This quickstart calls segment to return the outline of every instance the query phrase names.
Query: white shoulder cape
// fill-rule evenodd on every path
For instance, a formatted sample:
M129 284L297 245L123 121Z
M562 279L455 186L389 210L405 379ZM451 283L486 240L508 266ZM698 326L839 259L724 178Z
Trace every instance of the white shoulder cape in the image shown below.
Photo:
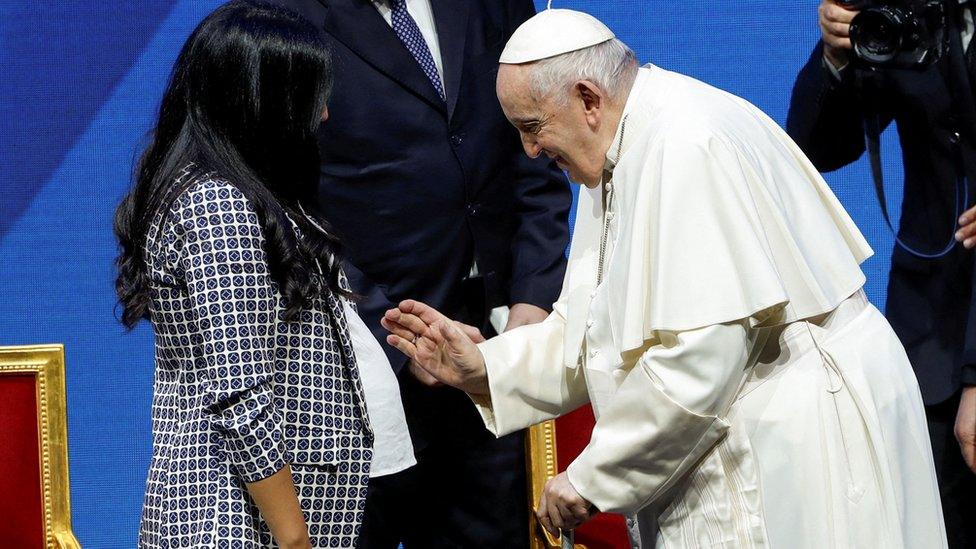
M612 336L620 353L643 347L659 331L681 331L745 319L755 327L787 323L829 312L863 285L865 278L858 265L873 253L855 225L812 164L780 127L748 102L690 78L651 66L642 68L630 96L611 153L621 144L619 159L609 155L619 224L614 250L606 266ZM601 190L581 190L566 285L568 322L565 355L566 366L575 366L589 306L589 296L596 282L596 261L602 229Z

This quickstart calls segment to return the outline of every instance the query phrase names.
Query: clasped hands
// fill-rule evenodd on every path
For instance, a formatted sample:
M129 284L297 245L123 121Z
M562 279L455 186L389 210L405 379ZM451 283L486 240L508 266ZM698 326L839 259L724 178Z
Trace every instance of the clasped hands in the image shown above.
M489 395L487 373L484 358L475 344L486 340L477 328L451 320L430 306L414 300L405 300L398 307L387 311L380 323L388 331L387 342L411 359L410 368L415 377L428 385L445 384L458 388L472 395ZM536 514L540 524L555 536L560 529L574 529L592 516L592 505L577 492L564 472L551 479L544 488Z

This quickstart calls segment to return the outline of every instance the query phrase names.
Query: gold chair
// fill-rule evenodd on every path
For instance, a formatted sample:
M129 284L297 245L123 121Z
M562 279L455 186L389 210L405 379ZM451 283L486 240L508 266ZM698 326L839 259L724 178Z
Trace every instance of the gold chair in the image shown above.
M0 347L0 472L0 543L5 547L32 549L37 548L80 549L80 545L72 533L68 471L64 350L62 345Z
M529 428L527 443L527 462L532 509L537 508L546 482L564 470L582 450L589 441L595 420L590 406L585 406L567 415ZM599 513L574 532L575 549L629 549L630 545L624 518L619 514ZM561 547L559 539L552 536L539 525L534 514L530 512L530 541L532 549L557 549Z

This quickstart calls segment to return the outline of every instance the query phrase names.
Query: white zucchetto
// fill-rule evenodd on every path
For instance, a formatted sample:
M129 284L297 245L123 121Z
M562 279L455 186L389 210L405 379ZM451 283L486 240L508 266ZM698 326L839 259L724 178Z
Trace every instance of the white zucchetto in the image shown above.
M509 64L521 64L539 60L593 46L615 38L614 33L602 23L591 15L578 11L563 9L547 9L530 18L517 28L507 43L500 57L500 63Z

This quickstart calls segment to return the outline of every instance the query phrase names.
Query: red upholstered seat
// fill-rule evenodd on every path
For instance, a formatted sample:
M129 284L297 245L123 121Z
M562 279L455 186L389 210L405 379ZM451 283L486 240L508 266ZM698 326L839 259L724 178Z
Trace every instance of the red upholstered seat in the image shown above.
M542 488L547 480L565 469L589 442L594 423L594 418L591 408L587 405L561 418L535 426L530 429L528 447L529 477L533 508L537 507ZM630 547L624 519L620 514L599 513L574 532L576 548L597 549L626 549ZM532 549L547 549L559 546L558 541L545 536L532 516L531 520Z
M29 347L0 347L0 471L0 546L22 549L51 548L73 549L80 547L70 530L70 510L68 480L63 347L59 345Z
M14 547L40 548L45 546L43 495L41 481L40 450L37 411L36 376L28 374L4 374L0 376L0 464L5 474L0 475L0 511L0 538Z

